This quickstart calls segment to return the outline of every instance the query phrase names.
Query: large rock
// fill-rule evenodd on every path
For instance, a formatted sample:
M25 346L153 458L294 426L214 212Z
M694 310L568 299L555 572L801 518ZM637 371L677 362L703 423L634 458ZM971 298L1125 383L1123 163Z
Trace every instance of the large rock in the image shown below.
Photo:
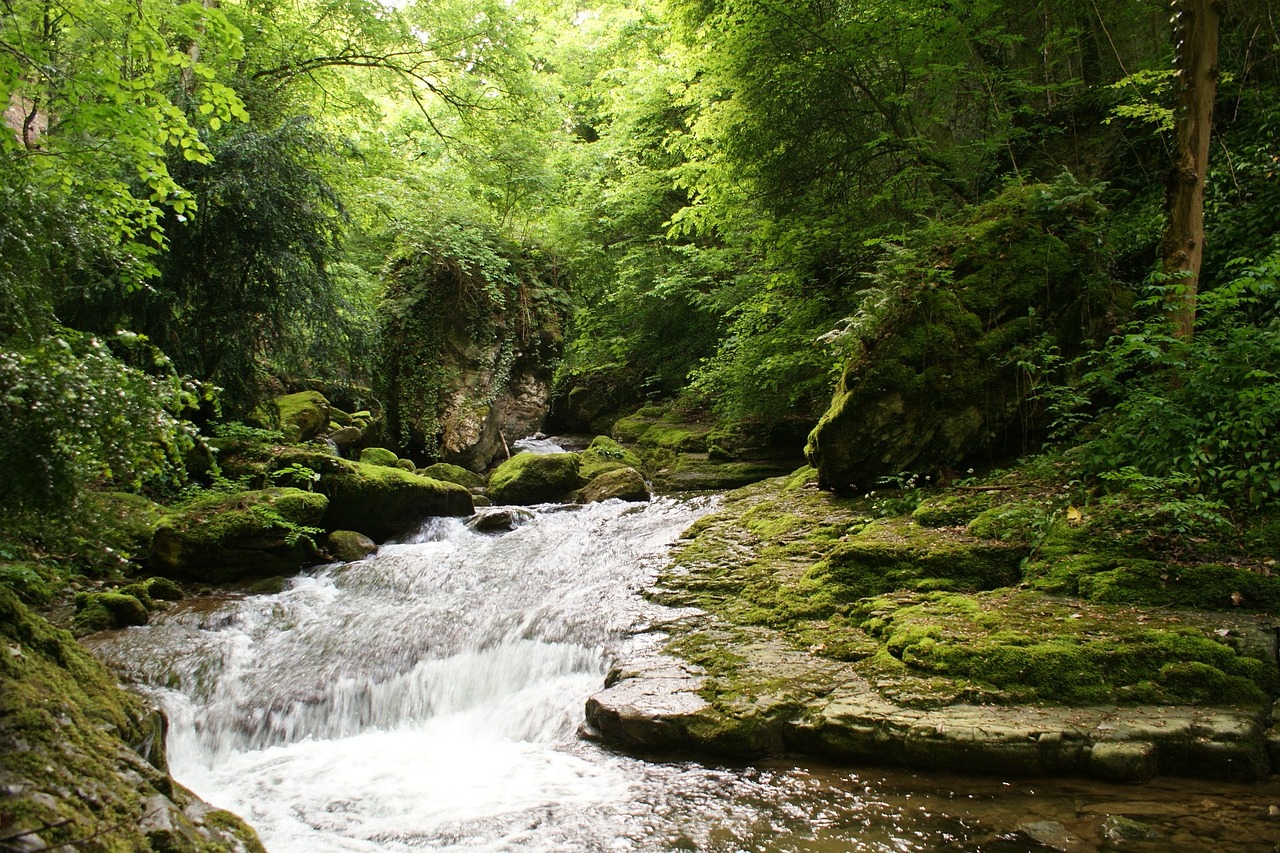
M491 474L488 495L497 504L532 504L561 501L567 498L584 483L579 474L579 455L574 453L558 453L550 454L520 453L505 462Z
M381 369L390 432L413 458L435 458L476 471L484 470L512 441L539 430L550 406L552 367L561 352L568 303L552 268L544 257L477 230L469 235L493 255L493 264L477 265L471 258L457 258L451 245L423 238L417 250L391 263Z
M169 777L164 750L164 721L159 713L146 707L139 698L118 688L110 673L67 633L53 628L22 606L10 591L0 585L0 636L4 649L0 656L0 812L5 851L74 850L172 851L176 853L260 853L264 850L254 831L229 812L213 809Z
M173 515L157 529L147 563L152 570L168 577L212 583L226 583L244 578L295 573L318 558L318 549L308 533L319 525L328 505L326 496L291 488L274 488L258 491L212 495L198 500Z
M417 471L420 475L461 485L474 492L484 488L486 481L483 476L460 466L447 463L438 463Z
M649 487L642 475L633 468L627 467L608 471L592 479L579 493L579 502L590 503L614 499L632 502L644 502L651 498Z
M282 396L273 401L278 416L280 429L286 441L291 443L309 440L325 430L330 421L331 406L324 395L316 391L305 391Z
M322 475L319 488L329 499L328 508L323 517L323 526L329 529L344 529L356 531L377 540L383 540L400 533L430 516L467 516L473 513L474 507L471 494L465 487L425 477L399 469L363 463L344 463L340 469Z
M602 474L624 468L631 468L641 472L644 468L644 464L636 454L608 436L596 436L588 447L581 455L580 473L584 479L590 481Z
M859 339L838 383L831 405L809 437L806 456L819 473L820 483L838 492L869 491L885 476L963 466L970 459L1016 453L1047 424L1047 413L1032 392L1036 385L1066 381L1065 368L1090 340L1106 335L1104 324L1112 295L1096 231L1104 211L1084 188L1065 180L1059 184L1014 187L974 211L966 222L930 229L911 253L888 260L882 273L889 278L879 322Z

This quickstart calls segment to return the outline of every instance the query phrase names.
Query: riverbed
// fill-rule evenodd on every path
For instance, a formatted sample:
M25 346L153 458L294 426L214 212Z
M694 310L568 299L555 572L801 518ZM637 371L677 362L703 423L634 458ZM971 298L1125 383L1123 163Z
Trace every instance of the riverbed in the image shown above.
M537 506L516 529L497 534L478 532L459 519L434 519L364 562L324 567L295 578L278 594L194 598L141 627L91 640L100 656L168 712L169 758L174 777L206 800L240 814L256 827L271 853L359 851L633 851L1220 850L1270 850L1280 842L1280 788L1166 780L1141 787L878 771L782 761L740 767L624 756L578 738L585 699L600 689L612 661L676 614L644 599L671 541L714 506L714 498L658 499L644 506L609 502L581 507Z

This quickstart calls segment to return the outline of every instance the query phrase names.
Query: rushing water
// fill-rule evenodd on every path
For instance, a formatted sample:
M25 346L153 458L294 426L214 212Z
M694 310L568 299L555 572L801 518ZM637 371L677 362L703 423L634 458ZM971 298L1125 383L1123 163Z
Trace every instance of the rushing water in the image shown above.
M248 818L272 853L344 851L871 851L1051 849L1008 836L1022 826L1070 833L1089 850L1260 850L1280 840L1266 809L1280 799L1275 788L1176 784L1122 790L1081 783L1038 784L845 771L774 763L738 768L640 761L577 739L585 697L600 688L612 656L629 643L652 642L639 630L668 613L636 595L652 579L667 545L710 504L661 499L642 507L611 502L578 508L540 507L522 527L499 536L476 533L459 520L433 520L407 542L385 546L371 559L297 578L279 595L190 601L145 627L103 636L93 644L102 657L164 705L171 719L169 755L174 776L206 799ZM1125 820L1160 834L1152 840L1107 841L1134 830Z

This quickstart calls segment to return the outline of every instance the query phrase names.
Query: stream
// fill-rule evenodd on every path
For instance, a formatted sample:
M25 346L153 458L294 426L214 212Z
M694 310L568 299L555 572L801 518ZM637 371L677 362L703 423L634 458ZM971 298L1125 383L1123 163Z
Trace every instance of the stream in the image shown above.
M247 818L272 853L337 853L341 851L775 851L1271 850L1280 839L1280 822L1268 816L1280 788L1174 780L1131 789L1077 781L1036 782L832 768L778 761L740 767L636 760L577 738L586 697L600 689L612 659L629 644L655 642L644 629L672 613L641 598L678 534L714 506L714 499L658 499L640 506L612 501L580 507L538 506L519 528L499 535L478 533L458 519L430 519L416 534L357 564L328 566L296 578L278 595L195 598L157 616L150 625L90 638L94 651L169 715L169 760L174 777L205 799ZM1085 846L1053 846L1052 837L1073 839Z

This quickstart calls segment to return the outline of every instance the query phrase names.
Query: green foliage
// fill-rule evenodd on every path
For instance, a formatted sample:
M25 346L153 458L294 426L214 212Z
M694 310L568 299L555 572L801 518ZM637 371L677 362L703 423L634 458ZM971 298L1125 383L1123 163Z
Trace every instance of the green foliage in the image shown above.
M1237 265L1234 279L1200 295L1200 327L1194 341L1176 340L1160 316L1134 323L1092 360L1093 370L1084 377L1084 385L1093 395L1112 395L1119 400L1097 423L1096 434L1079 455L1086 470L1092 473L1132 470L1126 477L1162 478L1169 488L1204 496L1203 510L1218 513L1224 504L1259 507L1280 497L1280 435L1274 427L1280 418L1280 322L1273 296L1280 284L1280 254L1256 264ZM1157 282L1142 307L1157 311L1168 285Z
M449 373L460 357L489 358L491 398L477 401L478 406L488 406L505 385L520 355L538 356L541 364L553 362L562 344L568 304L559 280L556 261L537 247L517 245L483 222L458 218L437 223L431 232L404 236L399 252L386 269L387 297L382 307L382 361L378 370L378 390L386 405L389 428L403 448L434 459L439 453L440 422L450 384L458 378Z
M124 364L100 339L63 330L62 334L19 349L0 352L0 505L10 510L64 510L74 503L81 489L90 484L111 483L130 490L163 480L182 480L182 453L193 445L192 430L176 417L193 399L190 388L177 377L166 360L152 353L153 362L144 370ZM123 333L112 340L127 353L133 347L145 349L145 341Z

